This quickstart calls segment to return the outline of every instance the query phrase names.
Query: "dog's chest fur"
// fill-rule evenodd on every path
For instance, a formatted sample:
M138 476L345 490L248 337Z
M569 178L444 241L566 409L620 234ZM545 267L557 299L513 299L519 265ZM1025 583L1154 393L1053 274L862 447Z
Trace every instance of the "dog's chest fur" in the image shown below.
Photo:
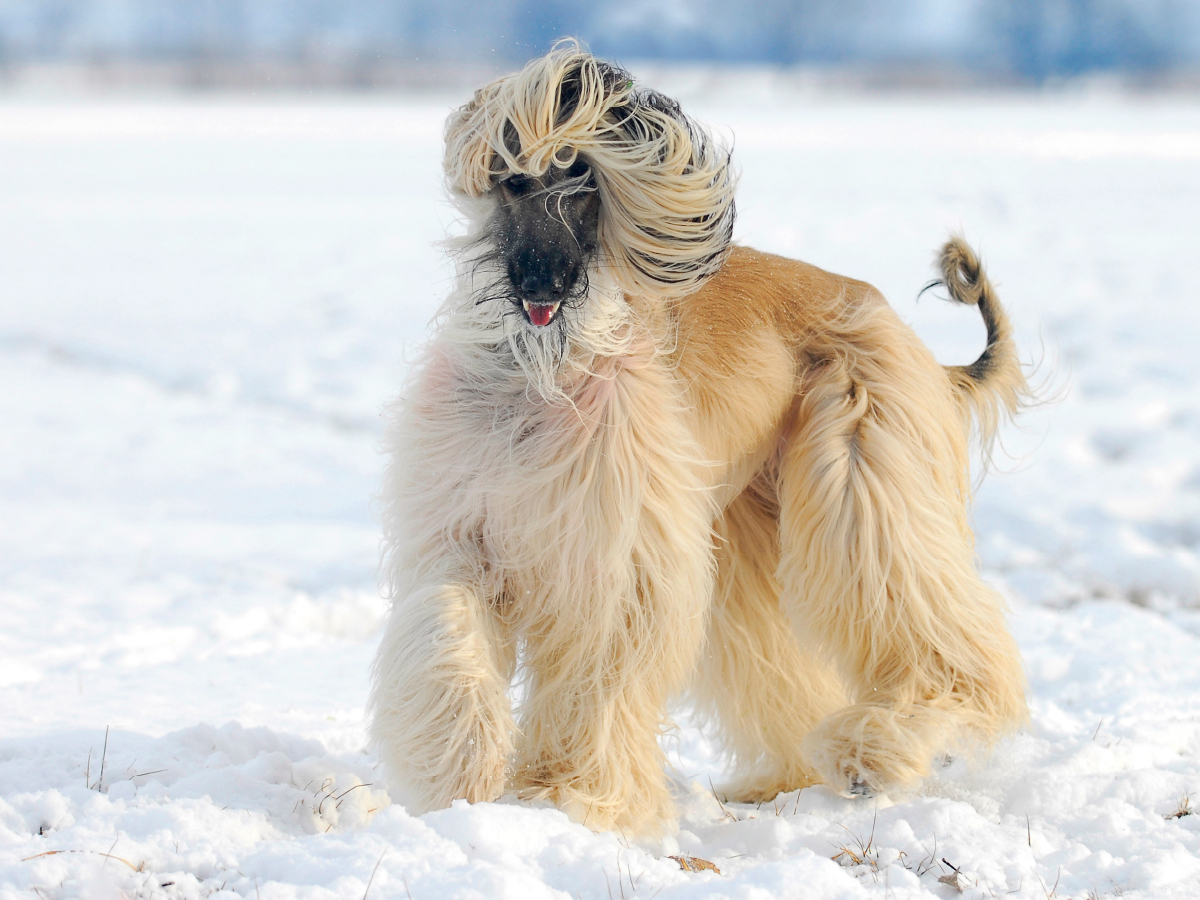
M586 329L591 345L581 341L555 371L552 392L498 344L481 342L472 319L450 320L432 344L402 410L394 472L411 521L395 523L400 534L423 535L409 558L415 566L430 556L430 535L456 549L454 556L504 582L504 590L551 591L599 577L606 567L629 566L655 503L664 522L693 515L671 505L701 506L709 523L753 479L785 440L796 401L803 341L773 328L773 322L799 308L793 291L746 291L759 274L781 264L751 251L737 250L723 270L695 294L671 308L612 317L613 327ZM813 269L793 264L787 276L768 282L811 286ZM843 288L832 280L820 293L836 296ZM614 338L624 326L634 329L627 341ZM498 327L486 332L502 339Z
M615 567L627 568L636 554L648 507L686 497L689 506L708 504L711 465L690 432L684 390L666 358L657 354L647 341L633 341L626 353L593 357L564 366L560 397L543 398L519 368L490 367L482 373L477 352L451 346L437 347L419 378L407 408L410 437L408 490L414 495L410 508L437 520L446 539L478 547L491 574L503 577L507 592L521 595L592 582Z

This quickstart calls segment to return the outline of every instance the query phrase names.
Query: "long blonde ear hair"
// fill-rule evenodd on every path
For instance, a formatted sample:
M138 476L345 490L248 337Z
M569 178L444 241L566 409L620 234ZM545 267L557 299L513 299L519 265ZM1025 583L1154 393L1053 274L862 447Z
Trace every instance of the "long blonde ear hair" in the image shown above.
M722 265L730 245L735 212L734 197L735 180L728 150L681 112L677 103L656 92L636 89L628 72L594 58L574 41L563 41L519 72L497 80L477 91L472 101L454 112L447 122L444 168L451 192L478 198L494 188L499 178L511 174L542 176L551 165L567 168L580 156L590 165L602 199L598 234L603 260L622 289L638 296L672 298L687 295Z

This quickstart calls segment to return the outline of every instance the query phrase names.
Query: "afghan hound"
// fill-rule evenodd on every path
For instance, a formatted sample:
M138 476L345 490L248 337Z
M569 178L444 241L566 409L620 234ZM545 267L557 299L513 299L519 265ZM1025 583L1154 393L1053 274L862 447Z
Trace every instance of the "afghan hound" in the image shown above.
M972 422L986 447L1000 419L1016 410L1027 390L1004 313L974 252L956 237L940 251L941 282L953 301L977 306L987 326L987 349L968 367L943 367L870 285L731 243L735 185L728 152L666 96L636 86L628 73L564 42L517 73L488 84L448 118L445 139L445 178L472 226L457 244L458 278L400 400L390 410L383 503L384 575L392 606L375 663L369 709L371 739L417 812L503 795L549 800L589 827L655 834L674 820L660 737L670 699L688 692L722 738L740 773L728 796L750 802L820 782L851 795L904 789L920 781L940 753L989 743L1027 719L1022 668L1000 598L978 575L968 517Z

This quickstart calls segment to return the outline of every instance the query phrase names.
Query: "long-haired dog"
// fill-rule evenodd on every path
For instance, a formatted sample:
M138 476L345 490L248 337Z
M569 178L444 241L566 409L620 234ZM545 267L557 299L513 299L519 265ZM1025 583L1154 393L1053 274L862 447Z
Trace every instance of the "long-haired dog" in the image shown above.
M728 796L749 802L819 782L854 795L913 785L948 748L989 742L1026 719L1022 669L998 596L977 574L969 523L969 443L974 419L986 446L999 418L1016 409L1026 389L1005 317L975 254L958 238L941 250L941 279L953 301L978 306L988 328L987 350L972 366L943 368L871 286L798 262L731 245L735 187L728 153L663 95L635 87L627 73L568 44L479 90L447 123L445 171L474 226L460 246L459 281L390 421L384 505L387 586L394 604L374 666L370 729L385 763L421 810L502 796L549 799L590 827L654 832L672 817L659 737L670 698L687 690L716 727L741 774ZM515 714L508 690L520 671L522 700Z

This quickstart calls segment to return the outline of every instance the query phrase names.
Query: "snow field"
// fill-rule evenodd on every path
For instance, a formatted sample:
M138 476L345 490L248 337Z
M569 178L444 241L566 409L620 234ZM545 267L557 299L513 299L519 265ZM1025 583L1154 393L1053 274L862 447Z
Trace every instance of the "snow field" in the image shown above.
M816 787L756 808L717 801L722 761L681 709L678 731L665 737L679 791L679 834L648 845L591 833L553 810L505 801L411 817L392 797L364 746L362 711L382 603L375 592L378 410L401 385L408 355L449 283L436 243L453 224L439 177L441 119L461 97L52 99L0 96L0 635L0 897L509 898L1200 897L1200 815L1181 815L1200 794L1200 406L1195 348L1200 301L1190 270L1200 234L1200 107L1190 98L1103 96L880 98L781 95L763 84L696 77L668 85L699 118L734 136L741 170L739 240L876 283L949 364L974 358L984 338L975 314L917 295L944 234L959 227L980 250L1053 402L1025 414L977 496L978 551L987 576L1008 596L1030 679L1032 725L982 762L950 761L916 797L846 800ZM671 854L709 859L721 872L683 872Z

